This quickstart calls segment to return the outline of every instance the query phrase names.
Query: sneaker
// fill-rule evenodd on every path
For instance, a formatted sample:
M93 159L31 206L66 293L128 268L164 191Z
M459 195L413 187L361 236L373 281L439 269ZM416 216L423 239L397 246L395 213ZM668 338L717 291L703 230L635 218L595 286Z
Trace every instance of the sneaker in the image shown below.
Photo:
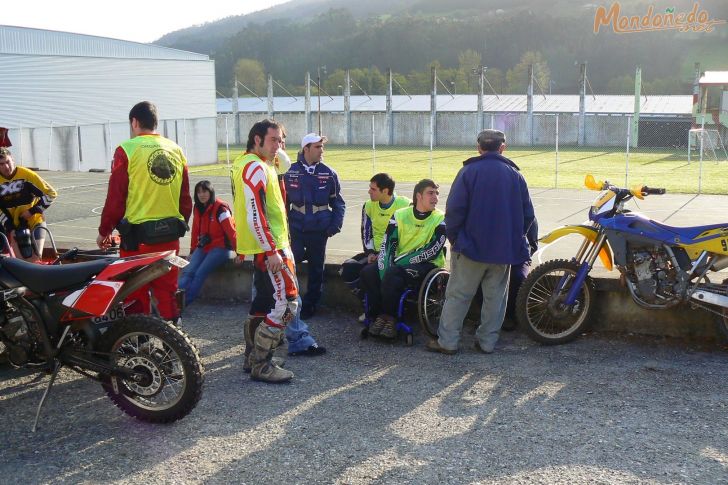
M386 321L383 316L378 316L374 321L369 327L368 332L371 335L376 336L380 335L386 323Z
M380 333L380 336L386 338L393 339L397 338L397 333L396 322L390 318L385 320L385 324Z
M326 348L317 344L313 344L306 349L301 351L289 352L288 355L291 356L318 356L322 355L326 353Z
M453 355L457 353L457 350L446 349L440 345L437 339L430 339L425 346L426 351L436 352L448 355Z
M365 322L367 317L366 318L366 313L361 313L363 314L359 315L358 320L359 323L363 323Z

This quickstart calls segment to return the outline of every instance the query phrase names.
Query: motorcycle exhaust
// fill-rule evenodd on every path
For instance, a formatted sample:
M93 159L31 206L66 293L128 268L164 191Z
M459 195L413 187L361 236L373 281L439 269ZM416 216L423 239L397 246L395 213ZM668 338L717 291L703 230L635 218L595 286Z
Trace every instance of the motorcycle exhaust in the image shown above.
M713 263L711 267L711 270L715 271L719 271L723 269L728 268L728 256L718 256Z
M728 308L728 296L718 294L701 290L699 290L694 292L691 296L691 298L704 303L711 304L725 308Z

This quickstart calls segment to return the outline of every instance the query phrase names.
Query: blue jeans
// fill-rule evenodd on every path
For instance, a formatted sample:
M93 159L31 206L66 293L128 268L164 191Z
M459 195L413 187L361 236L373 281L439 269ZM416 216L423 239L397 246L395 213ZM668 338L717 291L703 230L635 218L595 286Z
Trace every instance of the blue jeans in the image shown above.
M189 264L183 269L178 285L180 289L185 289L185 299L187 305L191 304L196 298L202 287L204 282L210 273L223 264L229 259L230 251L224 248L213 248L209 252L205 253L202 249L198 249L193 252L189 260Z
M295 317L286 327L285 332L285 336L288 342L288 352L299 352L307 350L311 346L316 344L315 339L310 335L308 326L304 321L300 319L301 303L301 299L299 295L298 300L298 310Z

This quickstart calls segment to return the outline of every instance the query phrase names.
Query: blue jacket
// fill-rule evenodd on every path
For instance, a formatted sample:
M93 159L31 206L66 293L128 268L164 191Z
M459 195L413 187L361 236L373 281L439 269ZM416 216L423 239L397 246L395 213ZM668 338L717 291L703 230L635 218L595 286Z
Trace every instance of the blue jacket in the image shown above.
M526 234L534 234L535 214L526 183L514 163L496 152L489 152L466 160L455 178L447 200L445 220L447 235L453 249L476 261L494 264L520 264L530 259L531 252Z
M289 170L285 173L284 178L289 225L292 231L305 232L326 232L329 237L340 232L343 222L345 210L345 203L341 195L341 189L336 172L322 162L316 163L313 175L307 172L305 163L300 154L298 161L292 164Z

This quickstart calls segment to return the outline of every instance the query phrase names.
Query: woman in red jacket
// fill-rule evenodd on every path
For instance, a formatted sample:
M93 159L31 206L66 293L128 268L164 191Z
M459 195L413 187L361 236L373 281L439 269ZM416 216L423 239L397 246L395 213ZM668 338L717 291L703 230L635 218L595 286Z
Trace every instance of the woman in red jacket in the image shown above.
M220 199L216 198L214 188L210 181L204 180L196 184L194 191L194 198L193 223L191 234L190 264L184 268L179 283L179 288L185 289L186 304L192 303L197 296L207 276L218 267L227 261L230 257L236 241L236 232L231 210L228 204Z

